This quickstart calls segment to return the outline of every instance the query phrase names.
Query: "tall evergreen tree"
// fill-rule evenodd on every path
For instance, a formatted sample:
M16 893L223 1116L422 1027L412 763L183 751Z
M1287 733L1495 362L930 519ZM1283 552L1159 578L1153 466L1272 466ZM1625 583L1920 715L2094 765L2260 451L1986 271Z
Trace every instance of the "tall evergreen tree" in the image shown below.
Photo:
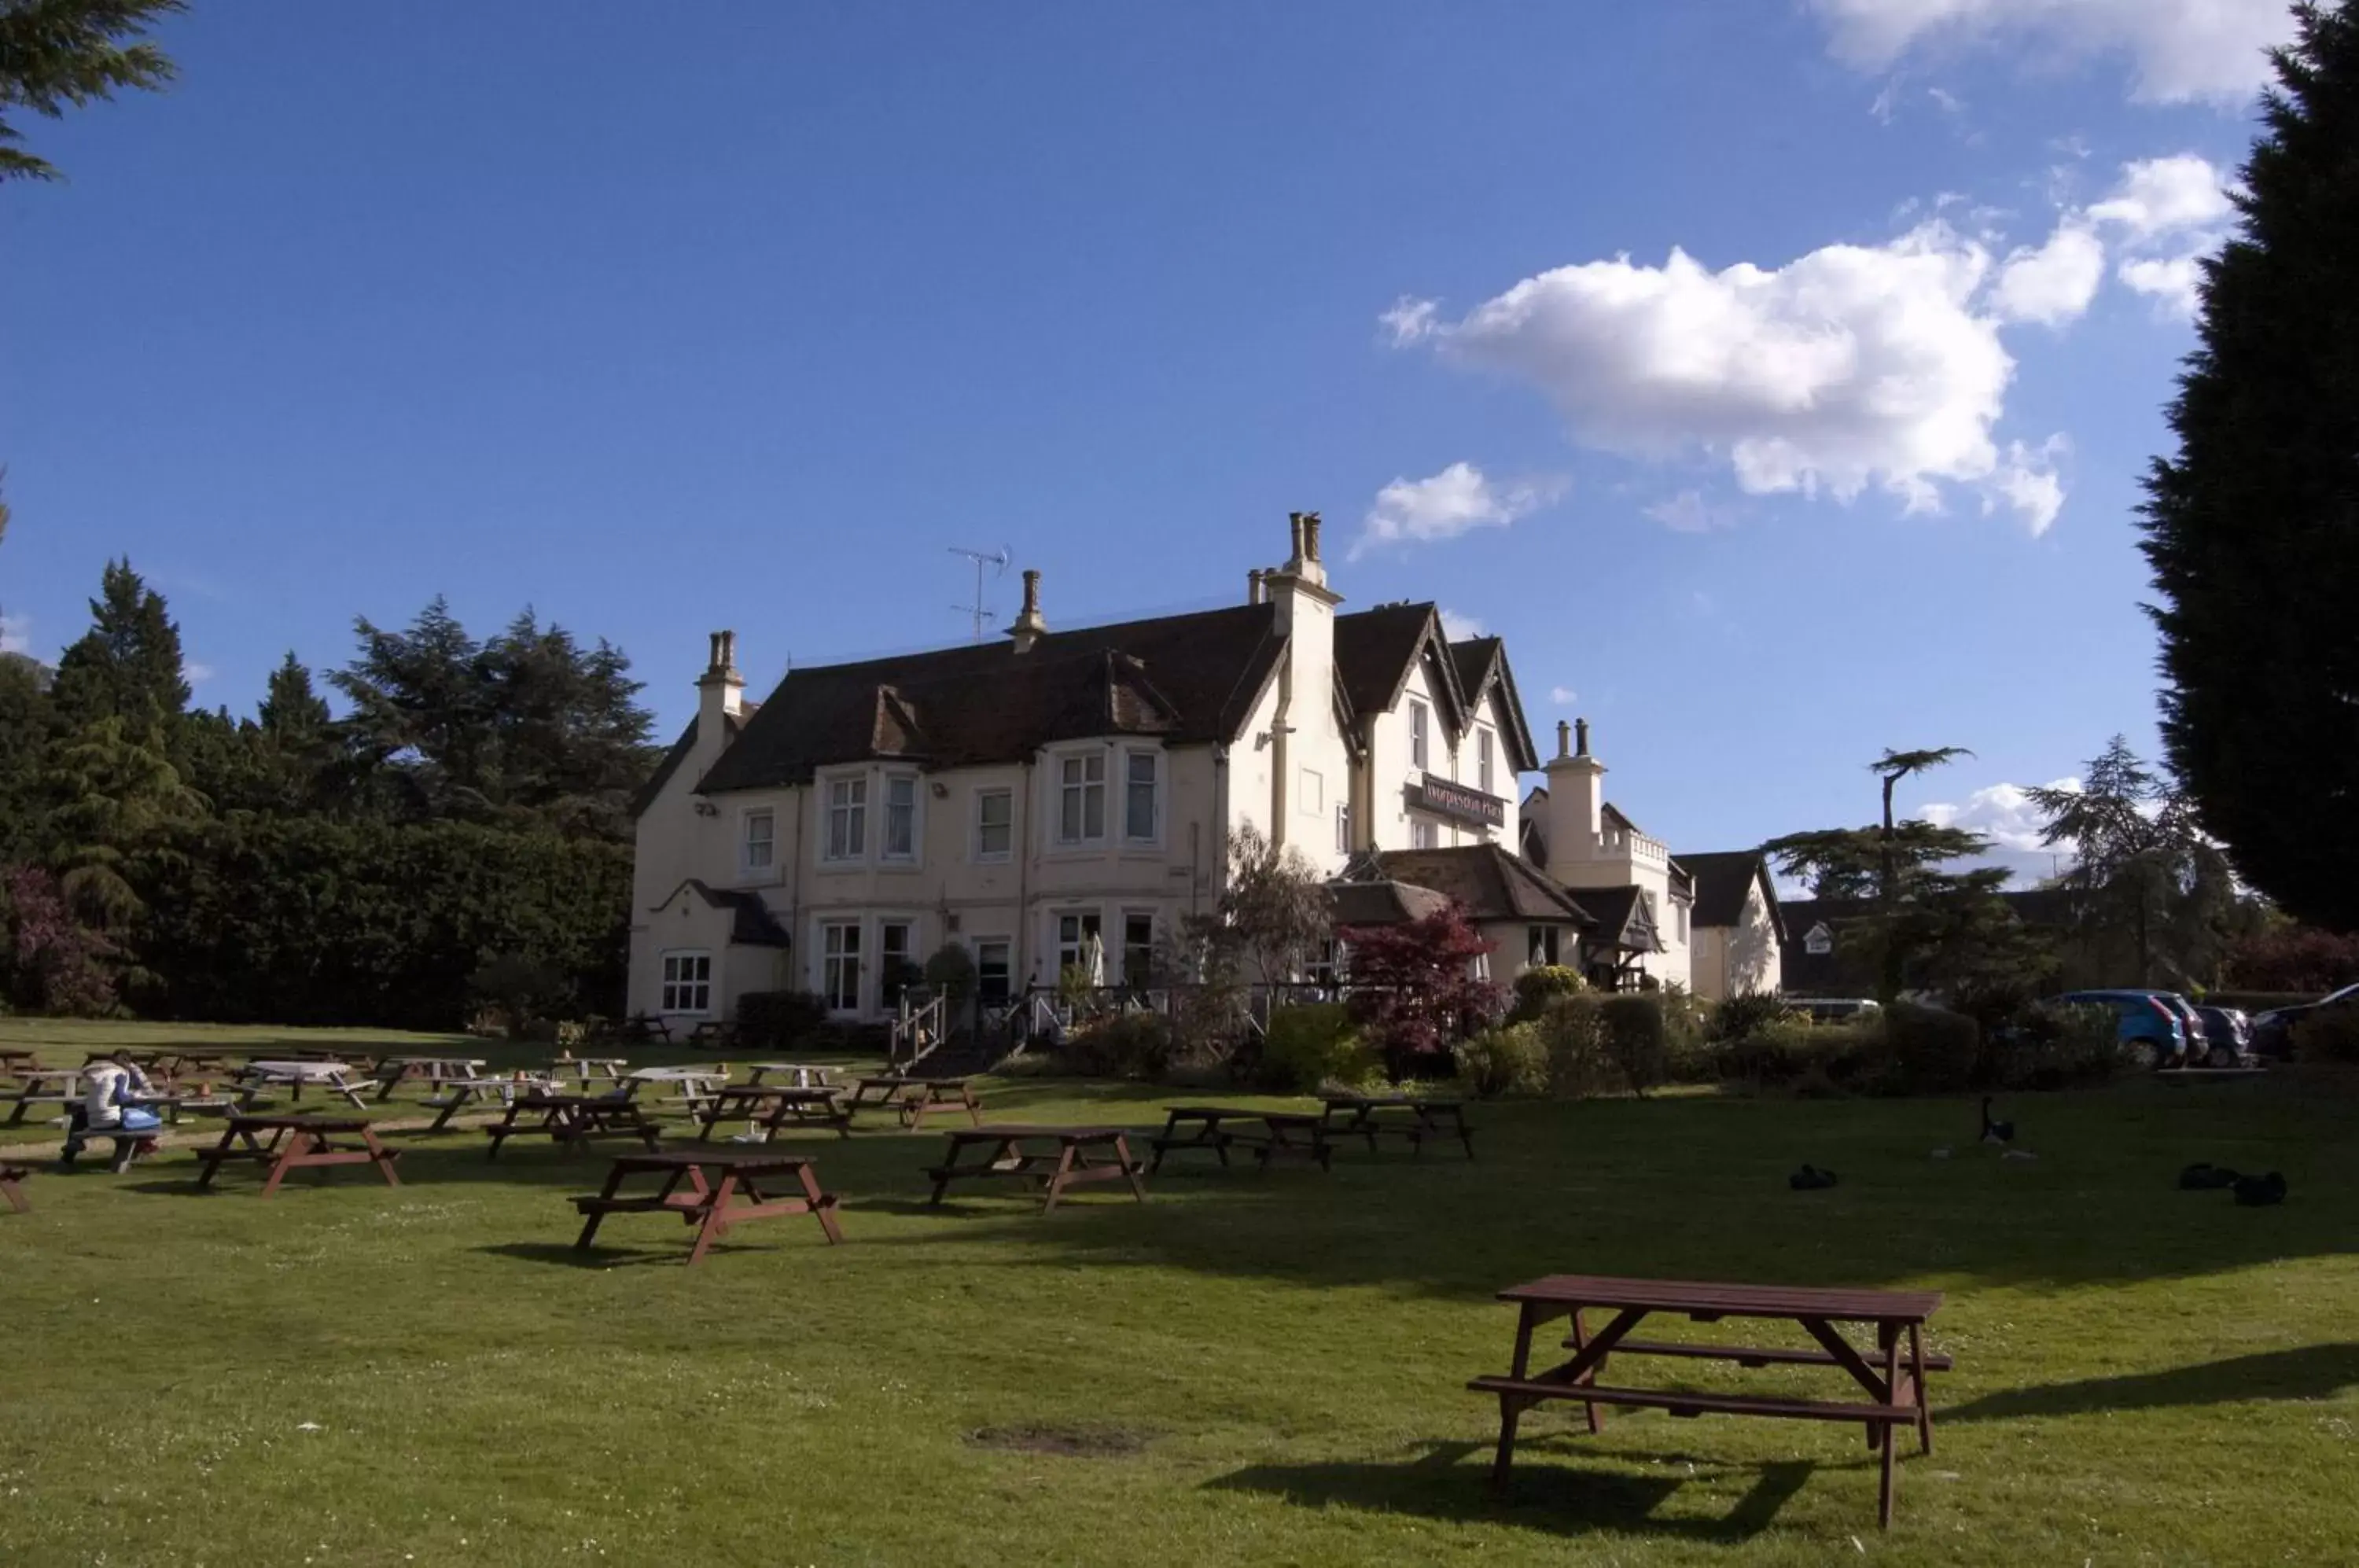
M2359 641L2350 627L2359 592L2359 0L2297 6L2298 39L2274 58L2279 86L2264 96L2265 132L2243 170L2242 229L2204 269L2201 346L2190 355L2169 416L2180 452L2155 463L2147 482L2143 545L2160 600L2163 729L2169 760L2210 832L2226 844L2242 877L2299 918L2341 931L2359 924Z
M0 0L0 182L13 178L60 179L55 167L10 145L22 140L5 114L19 106L51 119L61 117L66 109L112 98L118 89L159 90L176 74L172 62L142 35L162 16L185 10L184 0Z
M101 931L120 931L146 909L139 889L141 855L160 849L176 825L201 820L208 804L188 787L158 745L117 714L94 721L52 746L42 781L49 799L50 862L65 897L80 917Z
M100 597L90 602L93 625L60 658L51 696L57 719L66 729L77 729L103 718L121 718L139 737L167 743L190 699L179 630L161 595L147 586L126 560L109 562L103 575Z

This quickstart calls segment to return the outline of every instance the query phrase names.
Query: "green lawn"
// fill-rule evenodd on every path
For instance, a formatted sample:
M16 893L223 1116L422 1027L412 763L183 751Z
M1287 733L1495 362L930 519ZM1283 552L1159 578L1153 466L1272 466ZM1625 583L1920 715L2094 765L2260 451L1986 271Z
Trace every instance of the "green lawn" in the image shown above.
M1147 1205L1093 1194L1045 1219L1010 1197L927 1210L919 1174L940 1139L880 1132L808 1142L845 1205L846 1246L830 1250L807 1220L757 1225L690 1272L678 1225L619 1217L592 1267L573 1260L569 1193L589 1190L602 1167L530 1144L487 1164L478 1132L408 1141L398 1192L357 1170L259 1202L249 1172L197 1195L180 1151L127 1175L36 1173L32 1214L0 1218L0 1563L2324 1563L2351 1561L2359 1534L2359 1167L2350 1097L2275 1083L2173 1090L2143 1083L2104 1094L2016 1097L2007 1105L2037 1161L2003 1163L1973 1145L1973 1105L1719 1098L1478 1106L1482 1161L1342 1159L1333 1171L1163 1175ZM1484 1485L1495 1408L1462 1384L1506 1365L1513 1323L1495 1288L1561 1270L1940 1288L1950 1294L1930 1336L1959 1366L1935 1383L1938 1452L1904 1459L1895 1530L1874 1530L1875 1470L1854 1428L1620 1413L1593 1439L1564 1406L1527 1416L1512 1500L1495 1506ZM1150 1119L1171 1092L1026 1079L988 1087L993 1114L1032 1120ZM2178 1167L2198 1159L2288 1173L2293 1198L2272 1211L2173 1189ZM0 1044L34 1038L75 1060L85 1041L165 1032L8 1023ZM1630 1372L1769 1389L1776 1375L1657 1363ZM984 1428L1080 1437L1088 1455L977 1443ZM1804 1160L1842 1172L1835 1191L1792 1194L1784 1175Z

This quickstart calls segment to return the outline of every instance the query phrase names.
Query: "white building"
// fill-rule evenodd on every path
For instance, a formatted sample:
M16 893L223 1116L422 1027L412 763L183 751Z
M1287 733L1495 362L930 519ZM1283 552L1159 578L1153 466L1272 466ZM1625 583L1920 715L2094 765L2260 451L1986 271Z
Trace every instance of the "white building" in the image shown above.
M1218 900L1230 830L1248 822L1332 877L1362 852L1518 844L1517 775L1538 764L1500 640L1447 641L1433 604L1392 604L1343 615L1321 557L1319 517L1295 514L1285 563L1249 574L1245 602L1224 609L1063 632L1049 629L1035 572L1025 573L1025 604L1004 642L791 671L760 704L745 702L730 632L714 635L696 717L670 750L638 801L628 1005L635 1013L720 1018L748 990L809 989L846 1018L875 1018L889 1007L905 970L953 941L973 956L986 1000L1006 996L1096 958L1109 985L1142 982L1152 951L1183 917Z

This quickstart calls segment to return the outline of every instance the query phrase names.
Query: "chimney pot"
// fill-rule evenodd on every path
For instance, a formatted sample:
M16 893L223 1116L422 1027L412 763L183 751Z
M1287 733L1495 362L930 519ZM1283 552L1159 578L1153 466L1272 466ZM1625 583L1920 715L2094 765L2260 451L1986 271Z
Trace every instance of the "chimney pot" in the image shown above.
M720 635L720 662L723 669L734 669L734 630L723 630Z
M1008 629L1016 650L1019 654L1028 652L1039 637L1049 630L1039 609L1039 582L1041 573L1036 569L1027 569L1023 573L1023 607Z
M1023 589L1023 612L1027 615L1038 615L1038 591L1041 573L1038 569L1027 569L1022 572Z
M1321 525L1321 515L1315 511L1303 515L1303 555L1306 560L1315 562L1320 561L1320 539Z
M1569 723L1560 720L1557 725L1558 757L1568 757L1571 754L1571 726Z
M1248 595L1246 603L1250 605L1258 604L1264 602L1264 569L1255 568L1248 572Z
M1298 563L1304 559L1305 515L1299 512L1289 512L1290 545L1289 566Z
M709 634L709 649L708 670L716 671L724 667L723 649L723 634L716 631Z
M1590 756L1589 723L1584 717L1576 721L1575 726L1576 737L1576 755L1585 757Z

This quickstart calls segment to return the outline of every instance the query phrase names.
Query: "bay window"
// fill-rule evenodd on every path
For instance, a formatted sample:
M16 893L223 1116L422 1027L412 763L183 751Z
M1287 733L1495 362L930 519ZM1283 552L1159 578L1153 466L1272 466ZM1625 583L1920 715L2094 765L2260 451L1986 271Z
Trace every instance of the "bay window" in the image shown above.
M880 853L885 860L915 860L918 803L918 777L911 774L890 774L884 780L884 836Z
M845 1012L858 1011L859 1004L861 928L857 921L848 922L828 922L822 925L821 996L831 1010Z
M1124 838L1132 843L1154 843L1158 835L1159 757L1155 752L1135 751L1125 753L1125 795Z
M827 786L827 817L824 858L831 861L858 860L864 857L866 779L857 778L832 779Z
M1103 750L1062 757L1060 764L1058 843L1065 844L1102 843L1105 835L1105 789L1106 758Z

